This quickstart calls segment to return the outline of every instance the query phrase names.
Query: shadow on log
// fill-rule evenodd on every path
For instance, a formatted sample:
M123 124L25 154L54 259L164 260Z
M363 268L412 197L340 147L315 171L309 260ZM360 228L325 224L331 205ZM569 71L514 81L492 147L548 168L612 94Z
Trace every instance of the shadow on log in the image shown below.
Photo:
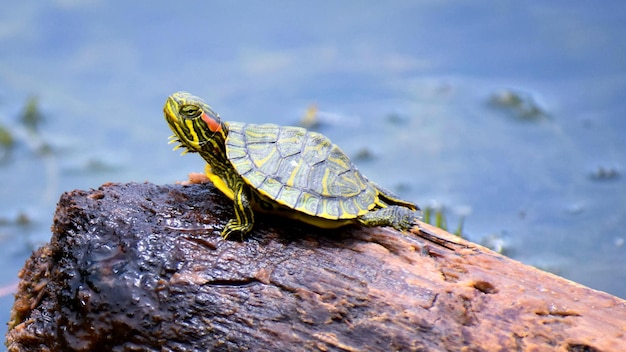
M225 241L218 235L226 221L233 216L231 203L210 185L106 184L97 190L68 192L61 197L54 220L52 241L34 253L23 268L6 342L10 351L165 351L248 350L286 351L297 350L343 351L531 351L623 351L626 344L626 301L529 267L422 223L423 233L408 235L386 228L347 227L329 231L273 216L259 216L251 237L244 242Z

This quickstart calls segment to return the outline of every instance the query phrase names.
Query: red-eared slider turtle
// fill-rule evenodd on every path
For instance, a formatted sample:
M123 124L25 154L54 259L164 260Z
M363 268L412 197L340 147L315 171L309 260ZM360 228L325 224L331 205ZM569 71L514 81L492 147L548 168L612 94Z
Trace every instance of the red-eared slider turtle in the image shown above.
M238 232L242 237L253 228L255 211L276 213L324 228L334 228L355 222L367 226L391 226L399 230L409 230L415 223L418 207L412 203L401 199L370 181L360 172L341 149L321 134L298 127L289 127L270 124L252 124L222 121L217 113L201 99L185 92L179 92L168 97L164 109L165 117L174 134L171 138L189 152L198 152L207 162L205 171L207 176L216 187L234 202L235 218L230 220L223 229L222 236L227 239Z

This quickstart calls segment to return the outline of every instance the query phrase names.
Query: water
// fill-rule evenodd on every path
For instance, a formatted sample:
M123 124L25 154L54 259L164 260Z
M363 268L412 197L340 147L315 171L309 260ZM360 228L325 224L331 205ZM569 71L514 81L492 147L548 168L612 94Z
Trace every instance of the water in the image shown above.
M226 120L296 124L313 103L319 107L320 130L355 158L360 169L370 178L421 205L444 205L451 226L465 215L465 236L475 242L491 241L502 245L507 255L600 290L626 298L626 184L624 174L626 162L626 106L623 101L626 85L626 13L623 2L577 3L558 1L548 4L489 1L478 3L413 1L321 3L309 6L289 2L232 4L137 2L121 5L113 2L64 0L37 4L24 2L4 6L0 20L0 125L14 134L16 146L0 163L0 262L5 269L0 273L0 287L9 288L17 282L17 273L33 249L48 241L55 204L62 191L95 188L105 182L149 181L160 184L186 179L186 173L203 169L199 156L179 157L166 142L170 132L161 114L166 95L182 89L204 97ZM29 98L35 96L44 120L33 134L18 118ZM0 320L7 321L13 297L0 288Z

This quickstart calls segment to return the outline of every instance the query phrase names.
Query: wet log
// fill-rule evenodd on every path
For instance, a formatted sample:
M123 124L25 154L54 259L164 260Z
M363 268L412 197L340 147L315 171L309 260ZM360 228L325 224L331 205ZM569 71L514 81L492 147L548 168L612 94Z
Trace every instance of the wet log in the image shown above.
M167 351L246 350L289 351L294 350L355 351L623 351L626 347L626 301L522 264L423 223L420 231L407 235L388 228L347 227L335 230L323 230L279 217L258 216L253 235L243 242L221 240L219 233L226 221L233 216L231 203L208 184L159 186L147 184L107 184L96 190L68 192L61 197L54 220L51 242L34 253L24 266L6 340L9 351Z

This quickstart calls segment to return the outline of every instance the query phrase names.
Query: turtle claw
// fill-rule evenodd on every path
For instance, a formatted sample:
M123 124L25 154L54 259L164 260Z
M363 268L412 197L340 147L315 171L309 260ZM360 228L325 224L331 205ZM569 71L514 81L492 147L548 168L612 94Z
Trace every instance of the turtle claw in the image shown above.
M403 207L399 207L396 212L397 216L391 218L390 226L400 231L404 231L409 230L415 226L419 217L419 212L413 211L409 209Z
M413 226L417 225L417 220L420 214L414 211L410 210L406 211L399 212L400 214L394 219L390 219L393 221L391 226L400 231L407 230L411 229ZM407 209L406 207L401 209Z
M362 224L369 227L378 226L390 226L400 231L405 231L410 229L417 224L417 220L419 217L419 213L413 210L403 206L391 206L374 210L366 213L357 220Z
M230 219L224 228L221 235L224 240L228 240L232 238L233 235L239 233L242 242L243 242L245 234L249 232L252 228L252 223L245 224L241 224L235 219Z

